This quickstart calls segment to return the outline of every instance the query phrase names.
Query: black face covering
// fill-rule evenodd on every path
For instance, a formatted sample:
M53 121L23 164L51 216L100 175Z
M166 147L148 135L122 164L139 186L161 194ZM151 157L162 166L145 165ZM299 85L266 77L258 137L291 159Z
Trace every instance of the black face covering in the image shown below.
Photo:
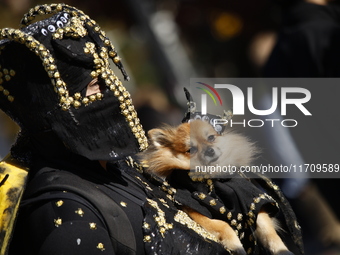
M110 59L122 71L124 78L129 79L111 42L97 24L82 12L73 7L62 4L41 5L31 9L24 17L22 21L23 29L0 29L0 44L1 48L0 63L0 108L17 122L22 130L21 139L17 141L16 148L22 151L35 150L51 156L58 151L67 150L91 160L115 160L135 153L147 147L147 139L131 101L130 95L110 67ZM86 96L86 86L96 78L103 86L102 91L93 95ZM54 14L49 18L30 24L37 15ZM39 138L48 141L59 141L55 147L49 143L39 142ZM22 147L21 141L26 141L26 146L31 138L31 148Z
M126 125L126 118L117 110L120 104L111 91L107 90L104 93L104 99L85 107L77 109L70 109L65 112L61 112L55 115L50 114L52 130L64 141L65 146L76 154L83 155L92 160L114 160L138 152L138 143L130 129Z

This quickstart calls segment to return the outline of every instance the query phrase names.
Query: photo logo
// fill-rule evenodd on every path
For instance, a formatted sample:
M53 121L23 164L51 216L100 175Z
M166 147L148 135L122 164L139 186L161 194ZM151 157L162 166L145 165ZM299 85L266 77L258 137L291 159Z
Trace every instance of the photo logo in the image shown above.
M216 90L211 86L205 83L201 82L197 82L197 83L202 85L206 87L207 89L199 87L195 87L198 89L200 89L207 93L211 98L216 106L217 106L217 102L214 96L208 89L209 89L214 93L219 101L219 102L222 107L222 100L220 96ZM202 102L205 102L204 107L205 105L205 113L206 111L206 104L207 96L206 94L202 94L201 97Z
M266 95L271 101L271 105L266 105L266 109L257 109L254 105L254 96L252 87L247 87L247 91L246 96L244 93L238 86L230 84L215 84L211 86L206 83L200 82L195 82L204 86L206 88L195 87L205 92L205 94L201 94L201 111L202 115L207 115L207 95L211 97L216 107L217 105L216 97L222 107L222 100L220 94L224 91L230 93L232 97L233 107L232 105L233 115L245 115L245 107L248 107L249 112L257 116L268 116L280 109L280 116L287 116L287 106L291 105L295 107L306 116L310 116L312 115L308 110L304 104L310 101L311 97L311 93L308 89L299 87L272 87L271 92ZM271 123L271 126L274 127L274 123L281 122L281 125L285 127L295 127L299 123L293 119L283 119L279 118L271 119L261 119L242 120L244 122L234 122L234 124L241 124L245 127L247 123L249 127L262 127L265 122ZM223 122L228 123L228 121L224 119L216 119L215 123L220 124ZM223 89L218 93L216 89ZM230 122L232 126L234 121L230 120Z

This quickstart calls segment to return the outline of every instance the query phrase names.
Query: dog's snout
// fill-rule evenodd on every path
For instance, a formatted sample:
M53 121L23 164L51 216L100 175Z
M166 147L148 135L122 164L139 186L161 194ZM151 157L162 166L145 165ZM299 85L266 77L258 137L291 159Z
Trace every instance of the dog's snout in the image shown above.
M215 154L215 152L213 148L212 147L208 147L204 154L205 154L205 156L209 157L213 157Z

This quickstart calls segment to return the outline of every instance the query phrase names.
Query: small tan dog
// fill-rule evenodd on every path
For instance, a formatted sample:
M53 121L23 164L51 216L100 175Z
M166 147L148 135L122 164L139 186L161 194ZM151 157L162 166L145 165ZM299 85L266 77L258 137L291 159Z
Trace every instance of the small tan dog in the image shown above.
M199 120L195 120L188 123L184 123L176 127L165 127L162 129L153 129L148 132L150 143L149 148L144 152L140 154L141 160L147 164L149 172L165 179L171 174L174 169L190 170L190 165L220 165L245 166L250 164L256 152L256 147L243 136L235 133L227 133L223 135L219 135L209 123ZM184 207L183 210L195 221L208 231L217 237L225 248L231 250L234 254L245 255L246 253L238 237L235 232L227 222L209 218L188 207ZM279 236L276 231L277 226L272 218L262 209L257 218L255 235L265 248L275 255L294 255L287 248Z

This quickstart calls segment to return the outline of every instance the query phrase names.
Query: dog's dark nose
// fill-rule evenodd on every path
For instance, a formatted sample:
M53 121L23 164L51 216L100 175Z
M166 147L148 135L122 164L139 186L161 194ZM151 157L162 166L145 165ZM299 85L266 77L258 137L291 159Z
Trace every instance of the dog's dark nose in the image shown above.
M213 148L211 147L207 148L207 149L204 154L205 156L209 157L213 157L215 154L215 152Z

